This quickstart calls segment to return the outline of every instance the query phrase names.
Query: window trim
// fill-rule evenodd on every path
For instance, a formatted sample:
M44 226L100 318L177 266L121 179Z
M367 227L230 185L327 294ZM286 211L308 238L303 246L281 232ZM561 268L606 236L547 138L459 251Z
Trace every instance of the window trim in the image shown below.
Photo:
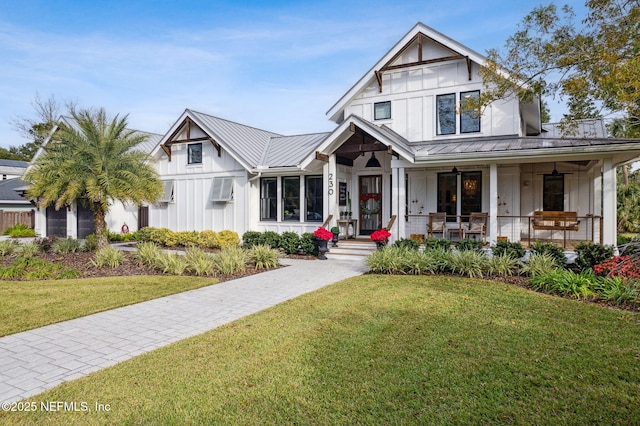
M374 103L374 119L375 121L380 120L386 120L391 119L392 115L391 108L391 101L385 101L383 102L378 102ZM378 116L378 111L377 107L379 106L381 107L385 106L384 110L380 111L386 113L382 116Z
M187 164L190 165L202 164L203 160L203 145L200 141L199 143L191 143L187 145ZM199 147L200 156L199 161L194 161L192 157L193 157L192 152L192 148L196 148L194 147Z
M277 221L278 197L277 198L278 186L278 177L260 177L260 221ZM271 200L275 200L275 212L273 217L263 217L263 204L265 201L269 201L269 205ZM263 192L264 188L264 183L265 181L275 182L276 187L274 196L265 197Z
M457 134L456 105L456 92L436 95L435 115L436 123L436 135L440 136L453 135ZM442 129L440 117L441 117L439 105L439 100L447 97L452 97L453 101L453 112L447 112L447 114L452 114L453 132L449 132L443 133Z
M460 110L459 119L460 133L463 134L473 133L477 133L481 132L481 116L478 112L476 118L471 117L469 111L473 111L469 109L462 109L462 105L463 97L468 94L477 94L477 100L480 96L480 90L473 90L469 91L460 92L459 98L460 100ZM477 120L477 130L469 130L463 130L463 119L473 121Z

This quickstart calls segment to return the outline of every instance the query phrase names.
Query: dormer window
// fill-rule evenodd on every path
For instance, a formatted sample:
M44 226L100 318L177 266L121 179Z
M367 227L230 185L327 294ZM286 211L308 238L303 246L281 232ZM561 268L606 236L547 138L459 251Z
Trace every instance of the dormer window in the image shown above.
M481 91L477 90L476 91L460 92L460 99L461 110L460 119L460 132L465 133L480 132L480 115L478 110L474 108L464 108L465 101L471 101L478 102Z
M188 164L202 164L202 143L195 143L193 144L188 144L188 148L187 152L188 158Z
M374 103L374 120L378 120L389 119L391 118L391 104L390 100L385 102Z

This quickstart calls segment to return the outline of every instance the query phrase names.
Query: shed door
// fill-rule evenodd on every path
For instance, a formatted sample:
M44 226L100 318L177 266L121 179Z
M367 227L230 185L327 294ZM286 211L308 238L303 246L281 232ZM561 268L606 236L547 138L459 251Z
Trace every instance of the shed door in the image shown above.
M93 212L90 209L79 204L77 208L77 239L84 239L89 235L95 233L95 224Z
M46 210L46 221L47 237L60 237L67 238L67 209L63 207L59 210L55 210L55 206L49 206Z

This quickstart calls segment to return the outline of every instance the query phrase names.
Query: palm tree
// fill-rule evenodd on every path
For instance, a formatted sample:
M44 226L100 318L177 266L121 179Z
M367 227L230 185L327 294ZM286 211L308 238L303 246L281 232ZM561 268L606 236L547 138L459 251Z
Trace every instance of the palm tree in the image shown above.
M147 153L136 151L134 147L146 139L146 134L126 129L126 116L121 119L117 116L110 120L103 108L96 111L91 110L71 111L74 121L73 126L62 121L48 143L43 146L43 151L35 160L23 178L30 186L27 195L36 200L39 207L44 208L54 204L57 210L75 202L85 202L94 214L96 233L99 249L108 244L105 218L113 201L139 204L144 201L152 203L158 200L163 190L162 184L155 169L149 163L149 157Z

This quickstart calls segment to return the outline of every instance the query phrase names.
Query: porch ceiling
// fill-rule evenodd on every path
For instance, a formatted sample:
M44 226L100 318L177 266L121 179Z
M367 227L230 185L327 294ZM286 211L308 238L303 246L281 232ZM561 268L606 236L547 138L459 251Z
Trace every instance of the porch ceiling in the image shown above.
M378 141L368 133L356 126L354 126L354 132L334 153L338 158L347 159L351 161L355 160L359 156L364 154L364 153L376 151L391 151L390 147Z

